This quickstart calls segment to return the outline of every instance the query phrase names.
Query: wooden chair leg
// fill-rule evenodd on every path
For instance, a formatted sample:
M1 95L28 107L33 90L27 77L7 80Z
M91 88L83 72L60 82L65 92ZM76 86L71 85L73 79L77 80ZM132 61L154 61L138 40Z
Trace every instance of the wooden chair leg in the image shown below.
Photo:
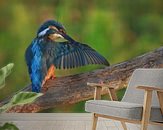
M163 92L157 92L158 97L161 110L161 111L163 115Z
M93 113L93 119L92 126L92 130L96 130L96 129L98 118L99 117L94 114L96 113Z
M152 91L149 90L145 91L144 99L143 112L143 113L141 125L143 126L141 126L141 130L147 130L148 125L150 117L151 106L152 96Z
M124 130L127 130L127 126L126 126L125 122L121 121L122 126Z
M109 88L108 90L109 96L111 101L118 101L118 99L116 95L115 89L113 88Z

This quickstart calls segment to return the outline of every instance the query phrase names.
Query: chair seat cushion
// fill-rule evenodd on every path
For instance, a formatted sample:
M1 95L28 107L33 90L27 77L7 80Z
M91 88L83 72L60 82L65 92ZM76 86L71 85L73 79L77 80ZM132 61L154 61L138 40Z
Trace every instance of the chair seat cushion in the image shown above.
M143 106L142 104L131 103L125 102L114 101L98 100L90 100L86 102L85 109L88 112L90 112L105 115L116 117L118 117L133 120L141 120L142 116ZM161 113L160 108L154 107L152 107L151 116L150 120L153 121L159 122L163 122L163 117Z

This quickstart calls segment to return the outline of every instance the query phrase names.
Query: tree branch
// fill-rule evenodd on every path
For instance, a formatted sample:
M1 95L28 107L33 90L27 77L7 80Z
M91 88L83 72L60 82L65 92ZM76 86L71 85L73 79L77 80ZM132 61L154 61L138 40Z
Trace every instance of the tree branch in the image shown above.
M69 76L57 78L53 80L50 80L44 85L49 88L47 92L37 100L33 103L22 106L17 106L12 108L7 112L37 112L44 109L55 107L60 105L77 103L77 102L92 98L94 93L94 89L91 87L89 87L85 84L88 82L94 82L96 83L100 81L103 81L109 85L115 87L117 90L127 86L128 82L129 79L133 71L138 68L162 68L163 66L163 47L160 48L156 50L137 57L128 61L113 65L109 67L106 67L102 69L98 69L91 72L84 73L71 76ZM30 85L24 89L29 91L31 87ZM103 91L103 94L107 92Z

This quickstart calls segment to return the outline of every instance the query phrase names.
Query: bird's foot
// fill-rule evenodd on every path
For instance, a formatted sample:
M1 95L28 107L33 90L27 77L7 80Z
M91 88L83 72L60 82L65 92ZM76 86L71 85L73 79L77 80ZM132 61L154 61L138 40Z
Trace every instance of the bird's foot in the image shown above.
M44 94L48 89L49 88L48 85L44 85L48 82L47 81L51 79L52 80L53 80L57 77L55 75L51 75L49 78L48 76L43 80L42 85L42 90Z
M45 78L42 83L42 90L46 92L48 89L48 85L45 85L47 81L51 79L52 80L56 78L56 76L54 72L55 70L55 66L53 65L52 64L48 71L46 76L45 77Z
M54 74L53 77L52 75L50 79L54 80L56 77Z
M44 80L43 81L42 86L44 86L47 81L51 79L52 80L56 78L56 76L54 75L50 76L46 76Z
M51 66L48 71L46 76L45 77L44 81L46 82L47 80L51 79L55 79L56 77L55 73L55 69L54 65L51 65Z

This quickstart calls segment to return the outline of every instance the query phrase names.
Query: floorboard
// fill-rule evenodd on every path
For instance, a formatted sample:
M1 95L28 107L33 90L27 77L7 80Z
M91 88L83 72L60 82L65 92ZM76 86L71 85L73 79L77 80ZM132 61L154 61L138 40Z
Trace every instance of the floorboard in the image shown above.
M6 113L4 114L0 114L0 125L2 125L6 122L11 122L17 126L20 130L91 130L91 123L92 115L88 113L32 113L9 113L11 114ZM116 121L102 118L99 118L98 124L97 126L97 130L123 130L123 129L120 123ZM136 126L135 126L136 128L138 127Z

